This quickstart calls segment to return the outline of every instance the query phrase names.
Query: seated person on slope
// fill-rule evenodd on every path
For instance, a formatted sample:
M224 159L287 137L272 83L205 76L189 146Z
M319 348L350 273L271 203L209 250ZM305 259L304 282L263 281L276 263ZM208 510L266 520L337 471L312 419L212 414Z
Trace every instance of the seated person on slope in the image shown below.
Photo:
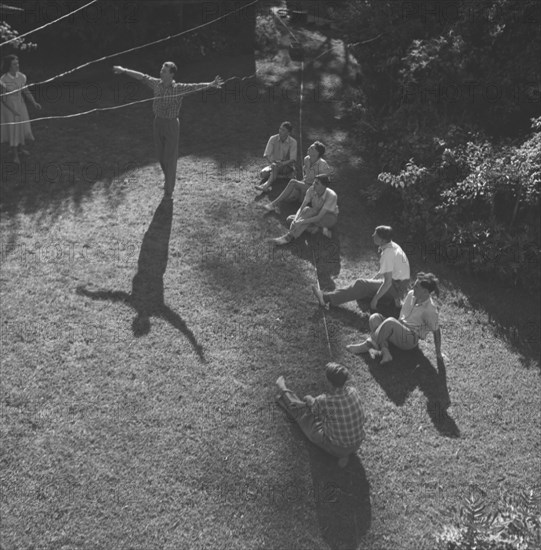
M265 192L269 192L274 181L280 176L291 178L296 171L297 153L297 143L295 139L291 137L292 125L289 121L284 121L280 126L277 134L270 137L264 152L264 156L270 164L261 171L259 184L255 186L258 191Z
M325 147L320 141L316 141L308 148L307 155L304 160L303 169L304 177L302 181L291 179L282 193L274 200L268 204L261 206L269 212L276 211L278 204L282 201L297 201L302 202L307 191L314 181L317 174L330 174L331 169L323 156L325 152Z
M329 188L330 180L328 175L324 174L320 174L316 176L313 184L308 190L300 207L296 214L288 217L286 221L291 222L290 229L284 236L270 240L276 245L283 245L288 243L297 238L306 231L313 233L317 233L320 229L326 237L331 238L332 235L330 229L336 225L338 217L337 195L333 190Z
M348 384L349 374L348 370L337 363L330 362L325 366L326 377L332 388L332 393L324 393L314 398L308 395L302 400L286 387L284 377L280 376L275 383L280 391L276 397L277 403L289 413L297 423L309 440L333 456L339 458L338 464L341 468L346 466L349 460L349 456L358 450L365 436L364 427L365 419L360 396L356 388Z
M433 332L436 354L438 361L442 359L441 350L441 332L439 326L439 313L431 297L431 293L439 294L438 281L432 273L421 273L417 274L413 290L407 294L398 320L391 317L384 319L382 315L377 313L370 316L369 323L371 334L363 343L346 346L348 350L355 354L366 353L372 348L380 351L375 353L381 356L381 365L392 361L392 356L389 350L389 342L400 349L410 350L416 347L421 339L425 339L429 331Z

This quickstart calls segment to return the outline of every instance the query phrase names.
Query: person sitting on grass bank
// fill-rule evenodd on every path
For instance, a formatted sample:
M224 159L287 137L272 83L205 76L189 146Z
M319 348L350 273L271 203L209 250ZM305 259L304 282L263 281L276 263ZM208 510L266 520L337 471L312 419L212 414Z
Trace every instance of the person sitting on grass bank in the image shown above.
M286 387L285 379L282 375L277 379L276 384L280 392L276 397L277 404L285 409L297 423L309 440L330 454L338 458L339 467L345 467L349 460L349 456L357 451L365 437L364 426L365 419L360 396L358 392L353 386L346 384L349 378L349 373L346 368L335 362L329 362L325 368L326 377L332 388L332 393L324 394L314 397L307 395L302 400Z
M254 187L261 192L271 192L273 184L279 176L292 177L296 170L295 166L297 161L297 141L290 135L293 129L292 124L288 121L283 121L280 126L277 134L270 137L263 155L270 164L260 172L260 183Z
M347 287L330 292L323 292L314 284L311 289L322 307L328 307L329 304L335 306L351 301L371 299L370 307L372 311L376 310L380 300L385 297L393 300L396 307L400 307L402 299L406 293L410 282L410 268L408 258L400 246L392 241L392 227L380 225L376 227L372 236L375 244L380 248L380 268L374 279L359 279Z
M328 175L324 174L320 174L316 176L313 184L308 190L301 205L296 214L288 217L287 221L291 223L288 233L281 237L269 240L276 245L283 245L288 243L297 238L306 231L314 234L321 230L326 237L332 238L331 228L336 225L338 218L337 196L335 192L329 188L330 180Z
M374 355L381 356L381 364L389 363L393 359L389 349L389 342L402 350L410 350L416 347L421 339L425 339L428 333L433 332L436 355L438 362L442 360L441 347L441 332L439 326L439 318L438 311L431 297L432 292L439 296L438 281L432 273L426 273L419 272L413 288L407 295L401 310L398 320L392 317L384 319L382 315L377 313L370 316L369 323L371 334L363 343L346 346L351 353L358 354L368 352L372 349L376 350Z
M302 202L307 191L314 182L316 175L321 174L329 174L331 170L329 165L323 157L325 153L325 146L320 141L316 141L308 148L307 155L304 160L303 169L304 179L301 181L295 179L291 179L282 193L274 200L268 204L261 206L269 212L276 211L278 204L283 201L297 201Z

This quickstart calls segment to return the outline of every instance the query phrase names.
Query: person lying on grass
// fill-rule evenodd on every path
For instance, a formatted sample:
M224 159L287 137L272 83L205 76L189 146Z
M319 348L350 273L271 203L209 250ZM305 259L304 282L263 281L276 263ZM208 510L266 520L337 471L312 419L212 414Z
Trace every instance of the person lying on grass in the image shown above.
M325 152L325 146L320 141L316 141L308 148L307 155L304 160L303 169L303 181L291 179L282 193L274 200L268 204L261 205L268 212L276 211L278 204L283 201L297 201L302 202L307 191L314 182L316 175L321 174L329 174L331 170L326 160L322 158Z
M270 164L260 172L260 183L254 187L261 192L270 192L272 189L272 185L279 176L285 176L289 178L294 174L296 170L295 166L297 161L297 141L290 135L293 129L292 124L288 121L283 121L280 126L277 134L270 137L263 155Z
M288 233L281 237L269 240L274 244L279 245L286 244L297 238L305 232L316 233L321 230L326 237L332 238L331 228L336 225L338 217L337 195L333 190L329 188L330 180L328 174L320 174L315 177L314 183L308 190L300 207L296 214L288 217L287 221L291 223Z
M384 319L382 315L377 313L370 316L369 323L371 334L365 341L359 344L348 345L347 349L354 354L366 353L373 349L372 355L381 357L381 364L389 363L393 359L389 349L389 342L402 350L410 350L416 347L421 339L425 339L429 331L433 333L436 353L438 362L442 360L441 347L441 332L439 326L439 313L431 297L432 293L439 295L438 280L432 273L425 273L419 272L417 276L413 289L409 291L402 306L398 320L392 317Z
M302 401L294 392L287 388L284 377L280 376L276 382L279 392L276 396L276 401L297 423L309 440L330 454L338 458L339 467L345 467L349 460L350 455L357 451L365 437L364 426L365 419L360 396L357 390L347 383L349 376L348 370L336 362L329 362L325 368L326 377L332 389L331 393L324 393L316 397L306 395Z

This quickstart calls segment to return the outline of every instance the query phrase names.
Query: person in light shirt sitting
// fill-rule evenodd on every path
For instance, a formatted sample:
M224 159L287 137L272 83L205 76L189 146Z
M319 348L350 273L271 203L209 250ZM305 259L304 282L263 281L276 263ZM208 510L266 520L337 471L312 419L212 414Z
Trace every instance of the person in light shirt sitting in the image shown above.
M410 267L408 259L401 247L392 240L392 227L382 225L376 227L372 236L375 244L379 247L380 254L379 271L373 279L359 279L348 286L329 292L323 292L316 285L312 285L312 290L320 305L327 308L329 305L336 306L347 302L367 299L371 300L370 307L374 312L378 307L378 302L383 299L391 299L398 309L410 285Z
M313 234L320 231L328 238L332 238L331 228L336 225L338 217L337 195L333 190L329 188L330 180L329 176L325 174L320 174L315 177L314 182L307 192L301 205L296 214L288 217L287 221L291 223L289 231L284 236L270 240L270 242L276 245L284 245L296 239L306 231Z
M261 206L268 212L276 211L280 202L285 201L297 201L302 202L307 191L313 183L317 175L322 174L330 174L331 170L330 166L323 157L326 149L323 143L316 141L308 148L303 167L303 181L291 179L283 191L278 197L268 204Z
M361 343L346 346L351 353L357 354L369 352L371 348L375 350L374 355L381 357L381 364L389 363L393 359L389 349L389 343L403 350L409 350L415 348L421 340L425 339L429 332L433 332L436 355L438 362L442 360L441 347L441 332L439 326L439 315L431 294L439 295L438 280L432 273L425 273L419 272L417 276L413 289L409 291L402 306L398 320L392 317L384 319L382 315L377 313L370 316L369 323L371 333L368 339Z
M270 164L262 169L260 175L260 182L254 187L260 192L264 193L272 191L272 186L278 177L290 177L295 174L297 158L297 142L291 135L293 127L289 121L283 121L280 126L277 134L270 137L263 155Z

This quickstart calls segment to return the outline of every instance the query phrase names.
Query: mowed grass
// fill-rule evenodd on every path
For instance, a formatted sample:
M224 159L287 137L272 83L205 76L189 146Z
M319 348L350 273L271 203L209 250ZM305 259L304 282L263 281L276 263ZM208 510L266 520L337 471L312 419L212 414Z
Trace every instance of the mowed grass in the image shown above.
M39 184L27 187L11 180L3 217L2 308L2 549L242 549L303 550L361 548L380 550L421 548L437 523L436 512L457 503L474 483L494 501L501 490L539 485L540 375L521 350L491 328L487 312L463 307L470 301L459 286L445 285L440 299L449 396L453 402L447 418L437 407L443 381L436 371L432 341L421 346L426 359L399 353L395 364L385 369L345 353L345 345L358 340L367 327L367 317L353 304L326 313L325 321L309 290L317 275L311 259L316 257L324 285L340 285L377 271L377 255L369 236L376 220L355 197L355 189L372 175L359 165L354 142L333 118L310 127L310 108L322 113L321 105L307 106L305 144L319 137L327 143L342 207L339 233L333 242L316 239L274 251L263 240L284 231L283 218L262 216L252 190L266 139L282 119L296 119L295 103L288 100L265 101L227 100L217 95L204 102L198 96L185 101L181 152L163 285L166 309L155 308L148 329L137 337L132 329L139 306L131 297L136 272L148 277L148 288L156 289L167 239L168 211L159 213L161 172L152 157L150 106L138 108L121 120L103 118L97 130L103 141L87 140L83 150L74 146L75 137L86 140L83 125L52 137L36 125L36 155L43 160L51 147L58 162L94 163L115 167L120 150L137 165L115 177L56 186L40 195ZM323 368L330 355L325 334L329 333L332 357L346 364L365 402L367 437L356 461L342 473L329 458L309 444L273 403L275 378L282 373L301 395L325 391ZM151 224L153 240L143 240ZM416 269L425 267L420 257L415 259Z

